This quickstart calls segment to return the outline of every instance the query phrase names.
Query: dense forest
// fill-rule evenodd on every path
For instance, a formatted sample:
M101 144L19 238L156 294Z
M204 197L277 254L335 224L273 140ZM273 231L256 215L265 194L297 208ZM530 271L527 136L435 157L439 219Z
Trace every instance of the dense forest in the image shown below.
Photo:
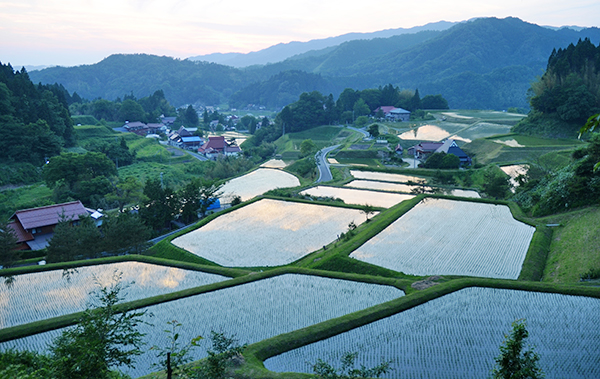
M10 64L0 64L0 127L2 135L0 142L0 159L3 163L0 173L0 183L30 182L37 176L35 167L43 164L46 159L59 153L63 146L72 146L76 143L72 120L69 114L67 100L68 92L60 85L33 85L25 69L16 72Z
M589 28L578 31L566 28L555 30L524 22L515 18L484 18L458 24L444 31L423 31L418 33L368 40L355 40L321 50L304 53L276 63L239 69L218 64L144 55L113 55L94 65L67 68L56 67L30 73L34 82L59 83L69 90L89 99L101 98L111 100L128 93L142 98L162 89L167 100L176 106L188 104L214 105L229 103L235 107L257 104L277 109L296 99L303 92L319 91L337 96L346 88L360 89L375 88L390 83L402 89L418 88L424 93L443 93L451 108L492 109L506 109L510 107L528 108L526 93L531 81L544 72L548 57L553 49L565 48L581 39L588 38L593 42L600 42L600 28Z
M555 50L550 54L545 74L537 81L533 82L529 91L531 111L527 118L517 125L513 130L517 132L524 133L566 137L576 135L579 129L591 115L600 112L600 44L596 47L589 39L579 40L576 45L570 44L567 48Z

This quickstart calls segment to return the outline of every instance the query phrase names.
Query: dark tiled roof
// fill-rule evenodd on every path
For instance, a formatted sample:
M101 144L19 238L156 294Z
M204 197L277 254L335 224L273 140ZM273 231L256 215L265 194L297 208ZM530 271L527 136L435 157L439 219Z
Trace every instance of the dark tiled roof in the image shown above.
M8 228L12 229L17 237L18 241L18 243L29 241L34 239L33 235L25 230L21 225L19 222L14 221L7 224Z
M24 229L30 230L30 229L58 224L62 214L68 219L79 220L79 215L87 214L86 209L80 201L75 201L73 202L65 203L17 211L10 219L17 219Z

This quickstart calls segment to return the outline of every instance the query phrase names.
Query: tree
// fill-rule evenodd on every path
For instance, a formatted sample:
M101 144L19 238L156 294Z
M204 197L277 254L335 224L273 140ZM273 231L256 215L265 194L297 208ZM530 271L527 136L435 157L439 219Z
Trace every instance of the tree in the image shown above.
M300 157L302 158L317 152L318 151L318 147L316 145L312 140L313 139L306 139L301 142L300 147Z
M491 167L484 172L484 180L483 189L488 195L497 199L500 198L504 198L511 187L509 177L505 174L501 172L498 172Z
M365 214L366 218L366 222L369 222L369 215L371 215L375 213L376 211L375 207L369 204L367 204L363 206L362 205L361 212Z
M157 357L160 363L154 363L153 366L164 369L167 374L167 379L171 379L173 375L187 377L192 373L193 368L185 365L192 360L190 353L192 349L198 346L198 342L203 338L201 336L197 336L187 343L182 345L182 343L179 339L180 335L178 331L183 325L176 320L172 320L167 322L169 328L164 330L167 335L167 347L162 347L155 345L150 349L158 352Z
M113 185L113 192L106 196L107 200L118 203L119 212L123 212L125 205L130 204L136 204L145 199L143 191L143 184L134 177L132 176L128 176L123 180L119 180L118 183Z
M202 366L200 371L203 376L199 377L210 379L224 379L227 367L231 363L231 359L241 354L246 345L239 346L235 336L228 337L223 334L212 331L211 334L211 341L212 347L207 350L208 356L204 365Z
M217 198L223 194L220 190L222 188L223 184L216 185L216 181L202 180L200 183L199 191L199 195L200 205L199 209L201 217L205 217L207 209L217 200Z
M54 233L48 244L47 251L47 260L49 263L60 262L97 257L102 249L101 244L101 240L102 236L95 223L88 215L80 215L79 220L75 222L61 215L59 222L55 228Z
M377 124L371 124L368 129L369 134L374 138L378 137L380 135L379 130L379 125Z
M0 222L0 267L7 268L12 266L15 262L19 260L21 255L19 250L16 249L16 245L18 241L17 237L12 227L8 226L8 222Z
M525 320L516 320L512 325L512 330L510 335L505 335L505 339L500 347L500 355L494 359L496 363L492 373L492 378L497 379L536 379L544 377L540 368L538 367L539 355L531 349L524 351L525 340L528 338L529 334L526 328Z
M142 323L145 312L138 311L119 313L116 306L118 302L123 301L122 292L125 288L121 281L122 274L115 272L111 286L101 288L96 295L98 305L88 307L77 325L68 329L54 340L50 348L53 369L57 377L73 379L104 379L110 377L110 368L118 366L134 367L134 358L142 353L141 348L143 344L142 339L144 335L137 330L138 324Z
M580 129L579 134L579 138L581 138L582 134L586 133L587 132L594 132L596 128L600 128L600 114L595 114L591 116L590 116L587 121L585 125ZM594 172L600 170L600 161L594 164Z
M354 113L354 117L356 118L360 116L366 116L370 114L371 112L369 107L365 101L361 98L359 98L354 104L352 109Z
M349 352L344 354L341 360L342 365L340 369L336 369L328 363L320 359L313 365L313 371L319 379L348 379L353 378L357 379L364 378L378 378L382 375L387 373L391 370L390 367L391 361L383 362L377 366L372 368L367 368L363 366L359 369L354 368L356 359L358 354Z
M147 200L142 205L139 210L140 216L144 223L155 230L160 230L169 227L170 222L179 209L179 202L173 190L169 187L163 188L161 180L157 179L147 179L144 188L144 194Z
M149 245L148 240L151 236L151 229L144 224L139 216L132 213L127 212L123 213L119 213L115 215L105 216L102 226L103 235L102 242L103 250L110 253L125 253L141 254Z
M427 95L421 99L421 109L449 109L448 103L446 99L443 98L441 94L437 94L439 95Z

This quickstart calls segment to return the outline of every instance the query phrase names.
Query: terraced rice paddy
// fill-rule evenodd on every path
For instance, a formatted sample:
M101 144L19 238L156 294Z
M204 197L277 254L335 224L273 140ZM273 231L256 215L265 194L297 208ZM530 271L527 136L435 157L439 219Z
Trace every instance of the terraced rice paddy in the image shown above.
M415 130L409 131L403 133L398 136L400 139L407 140L417 140L436 141L440 141L450 136L450 133L444 129L438 126L432 125L424 125Z
M353 258L394 270L414 275L458 275L512 279L517 279L535 229L514 219L507 206L436 199L425 199L373 238L349 255Z
M367 220L361 210L311 204L263 199L231 212L220 216L198 229L177 238L171 242L175 245L220 265L234 267L276 266L291 263L333 241L343 232L347 232L348 224L353 221L358 225Z
M468 140L472 141L476 139L489 137L491 136L510 133L511 125L505 125L493 123L483 122L479 122L471 126L467 129L460 131L456 137L464 140Z
M247 174L229 181L223 186L221 190L223 194L222 198L224 203L229 203L235 195L240 196L243 201L249 200L270 190L278 188L295 187L300 185L298 178L286 172L277 169L261 168Z
M347 187L351 187L365 189L370 189L382 191L388 191L406 193L411 193L411 191L418 189L430 192L433 190L433 187L427 186L420 186L397 183L384 182L368 180L354 180L344 185ZM438 188L440 193L455 196L475 198L480 198L478 191L457 189L446 189Z
M541 357L539 363L547 378L587 379L600 377L600 329L594 316L600 312L600 299L554 294L484 288L468 288L434 300L406 311L325 340L290 351L265 361L265 367L276 372L312 372L310 365L320 358L328 362L339 362L344 352L359 352L357 363L371 368L384 360L393 360L393 371L384 377L391 378L488 378L505 334L510 331L512 322L518 319L526 319L530 343Z
M372 205L372 206L388 208L405 200L413 198L413 195L389 193L356 189L322 186L317 186L301 192L300 195L308 195L319 198L320 197L330 197L342 199L346 204Z
M228 335L235 334L240 343L251 343L305 327L379 304L404 295L402 291L393 287L303 275L287 274L178 300L149 307L147 310L154 315L147 320L154 326L140 325L140 331L146 334L147 346L159 345L164 346L168 343L164 331L167 321L176 320L184 325L180 332L180 341L188 341L197 336L210 336L211 329ZM40 351L44 351L47 344L61 331L52 331L0 344L0 350L11 347ZM155 352L148 351L136 360L138 370L123 370L134 378L152 372L152 363L156 362ZM194 351L193 358L199 359L204 357L207 343Z
M15 276L12 284L8 287L4 282L0 282L0 328L4 328L72 313L84 310L93 297L89 294L97 287L96 282L105 286L110 284L115 273L122 273L122 283L129 285L126 292L125 301L130 301L227 280L228 278L218 275L195 271L138 262L123 262L110 264L80 267L68 276L63 276L63 270L56 270Z
M262 166L259 167L270 168L284 168L287 166L285 162L283 160L277 159L272 159L268 161L260 165Z
M411 193L412 190L416 189L423 188L428 191L432 190L430 186L420 186L410 185L398 183L393 183L376 181L366 180L354 180L344 185L346 187L350 187L366 189L370 189L384 191L389 191L407 193Z
M392 182L405 183L410 181L415 183L421 180L425 180L424 178L413 176L398 174L368 171L350 170L350 173L354 178L359 179L371 180L380 181L388 181Z

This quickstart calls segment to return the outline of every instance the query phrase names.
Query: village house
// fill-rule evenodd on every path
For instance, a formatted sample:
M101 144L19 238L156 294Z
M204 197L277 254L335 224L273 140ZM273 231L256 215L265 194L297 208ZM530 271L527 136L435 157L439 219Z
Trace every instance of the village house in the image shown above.
M374 110L374 113L377 114L380 110L383 112L384 116L387 120L394 121L409 121L411 112L402 108L397 108L393 106L381 106Z
M95 221L98 226L100 222L100 218L104 215L98 211L85 208L80 201L74 201L72 202L64 203L47 206L16 211L11 217L8 227L12 229L17 237L18 241L17 249L22 250L39 250L45 248L53 235L54 229L59 222L63 219L69 220L75 226L83 215L90 215Z
M156 134L160 132L166 132L167 128L163 123L151 123L147 124L139 121L130 122L126 121L123 127L126 131L134 133L141 136L145 136L149 134Z
M414 159L425 160L434 153L439 153L443 152L447 154L452 154L459 157L461 166L465 166L471 165L472 162L470 157L459 147L453 139L448 139L441 142L422 142L407 149L408 154L415 157Z
M231 156L235 156L239 155L242 151L240 147L234 144L230 144L226 141L224 136L217 136L213 137L209 137L207 141L198 149L198 153L202 154L208 158L214 159L219 155Z

